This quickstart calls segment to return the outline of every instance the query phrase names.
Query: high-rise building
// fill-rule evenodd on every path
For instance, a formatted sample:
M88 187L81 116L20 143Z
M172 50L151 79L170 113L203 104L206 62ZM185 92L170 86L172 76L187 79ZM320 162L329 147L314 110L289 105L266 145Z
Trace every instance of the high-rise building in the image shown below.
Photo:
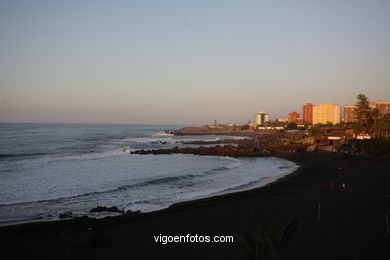
M345 106L344 107L344 122L355 122L357 121L354 113L355 113L356 106L354 105L347 105Z
M300 114L294 111L288 114L288 120L289 124L291 122L296 122L300 115Z
M265 123L269 121L269 114L264 113L266 112L261 111L255 114L255 125L264 125Z
M390 113L390 101L377 101L375 102L370 102L369 104L370 108L374 109L374 108L379 110L380 114L383 115Z
M308 103L302 107L303 119L303 123L307 123L312 124L313 122L313 105L310 103Z
M313 106L313 124L322 124L331 123L335 124L340 123L340 106L335 104L322 104L317 106Z

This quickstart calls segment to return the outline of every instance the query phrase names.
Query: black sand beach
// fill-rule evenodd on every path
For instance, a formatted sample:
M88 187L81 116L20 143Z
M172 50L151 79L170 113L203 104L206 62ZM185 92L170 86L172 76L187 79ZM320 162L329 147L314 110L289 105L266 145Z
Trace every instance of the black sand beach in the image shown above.
M99 220L82 219L44 223L31 223L0 228L1 259L244 259L241 249L234 243L169 243L165 245L154 242L153 236L161 235L226 235L253 230L257 225L252 210L266 223L276 220L283 225L295 218L301 219L302 224L290 244L282 251L278 259L390 259L390 234L387 234L386 213L390 213L390 196L390 163L380 159L360 157L350 157L346 169L338 170L343 163L336 153L314 153L298 152L280 156L302 165L299 170L283 179L262 188L243 192L178 204L167 209L156 212L131 216L123 216ZM104 234L104 244L91 243L93 235L99 242ZM334 190L326 190L326 184L334 183ZM318 220L318 203L322 209ZM345 190L340 186L343 182L347 185Z

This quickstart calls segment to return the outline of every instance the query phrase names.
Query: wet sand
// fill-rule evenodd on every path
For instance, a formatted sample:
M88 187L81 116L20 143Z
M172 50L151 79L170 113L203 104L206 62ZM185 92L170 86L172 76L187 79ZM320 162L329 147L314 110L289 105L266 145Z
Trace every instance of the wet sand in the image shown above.
M153 236L160 235L227 235L252 230L257 226L251 211L255 212L266 224L274 219L283 224L295 218L300 218L302 223L298 231L289 245L282 251L278 259L390 259L390 236L387 232L386 214L390 212L390 194L390 163L376 158L350 157L347 169L338 170L344 163L335 153L310 153L300 152L279 156L302 165L297 171L276 182L262 188L177 204L165 210L144 214L109 218L97 221L85 218L76 220L26 224L6 227L0 227L1 259L244 259L241 249L234 243L172 243L165 245L155 243ZM333 190L327 190L326 185L333 182L335 186ZM104 245L90 243L95 240L104 241ZM321 204L321 214L318 220L318 204ZM344 191L341 186L342 181L347 185Z

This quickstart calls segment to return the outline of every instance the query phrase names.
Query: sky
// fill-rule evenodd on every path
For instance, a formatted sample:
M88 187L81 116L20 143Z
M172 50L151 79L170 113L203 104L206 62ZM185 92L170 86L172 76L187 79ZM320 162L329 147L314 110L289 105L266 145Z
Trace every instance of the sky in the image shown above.
M54 0L40 1L0 0L0 122L98 123L211 124L216 119L222 123L251 121L257 111L266 111L272 118L285 118L290 111L300 112L307 101L313 104L334 103L341 105L354 104L357 94L364 93L372 100L390 100L390 0L331 0L327 1L305 0L236 1L222 0L141 1Z

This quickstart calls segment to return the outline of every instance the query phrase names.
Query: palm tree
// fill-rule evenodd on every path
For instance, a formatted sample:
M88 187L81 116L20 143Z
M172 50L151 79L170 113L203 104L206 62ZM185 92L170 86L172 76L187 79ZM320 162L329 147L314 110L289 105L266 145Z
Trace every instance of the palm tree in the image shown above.
M280 250L284 248L292 238L298 228L300 224L300 220L299 219L295 219L290 222L281 230L278 225L276 221L273 221L269 229L266 233L267 235L267 239L270 245L271 250L274 260L278 255L280 251Z
M276 221L272 221L269 227L264 226L258 216L254 214L258 223L258 227L254 233L247 233L235 235L240 245L243 249L248 259L255 260L265 259L270 251L273 259L276 259L280 252L288 243L292 238L296 232L301 222L298 218L291 221L282 229L280 229Z
M267 255L269 247L268 241L266 238L265 230L261 227L259 227L252 233L248 232L240 234L236 234L235 236L238 242L240 247L243 249L246 256L248 260L259 260L264 259Z

